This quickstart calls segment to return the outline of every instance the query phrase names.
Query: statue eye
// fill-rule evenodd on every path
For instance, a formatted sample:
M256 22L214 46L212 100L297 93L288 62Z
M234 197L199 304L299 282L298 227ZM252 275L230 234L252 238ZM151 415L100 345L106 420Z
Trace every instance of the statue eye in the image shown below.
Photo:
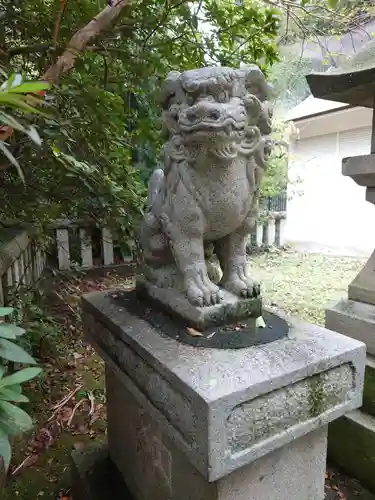
M187 117L190 121L196 121L198 118L197 114L193 111L189 111L191 112L188 112Z
M217 110L211 110L209 114L209 118L213 120L218 120L220 117L220 112Z

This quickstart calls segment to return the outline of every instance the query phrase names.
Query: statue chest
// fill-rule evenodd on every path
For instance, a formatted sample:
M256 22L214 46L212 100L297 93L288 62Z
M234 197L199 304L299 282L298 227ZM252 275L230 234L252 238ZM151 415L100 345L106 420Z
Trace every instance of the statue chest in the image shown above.
M212 176L201 181L197 193L201 201L201 207L203 211L205 219L205 238L210 239L218 239L236 230L242 223L247 216L251 207L252 196L246 172L246 164L243 162L233 168L226 170L216 177Z

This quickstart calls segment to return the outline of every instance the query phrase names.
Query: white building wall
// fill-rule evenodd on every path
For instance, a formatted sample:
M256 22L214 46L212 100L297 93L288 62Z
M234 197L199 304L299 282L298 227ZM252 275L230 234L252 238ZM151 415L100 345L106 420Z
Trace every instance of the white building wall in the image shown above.
M290 243L318 249L323 248L345 255L356 254L369 255L375 247L375 233L373 229L375 220L375 206L365 201L365 188L357 185L352 179L345 177L341 174L341 160L345 157L370 153L371 126L310 137L302 137L292 144L289 174L292 183L289 187L289 196L286 227L286 240ZM323 131L317 121L316 125L320 135ZM302 181L293 184L298 178Z

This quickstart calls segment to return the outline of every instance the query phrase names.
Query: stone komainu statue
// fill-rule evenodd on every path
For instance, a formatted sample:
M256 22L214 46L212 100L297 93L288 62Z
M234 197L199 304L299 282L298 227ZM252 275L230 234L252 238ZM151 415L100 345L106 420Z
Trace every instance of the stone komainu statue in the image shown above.
M246 242L257 216L259 187L266 160L270 152L271 112L267 99L268 88L264 75L257 66L250 66L245 68L210 67L187 71L183 73L171 72L166 80L162 98L164 131L166 138L164 149L164 167L154 171L149 183L148 205L141 228L140 240L143 251L145 278L158 287L171 287L186 294L189 302L200 307L220 303L223 298L221 288L241 297L250 297L259 295L259 287L250 276L246 263ZM222 269L222 279L218 285L209 278L205 256L205 250L209 244L213 247Z

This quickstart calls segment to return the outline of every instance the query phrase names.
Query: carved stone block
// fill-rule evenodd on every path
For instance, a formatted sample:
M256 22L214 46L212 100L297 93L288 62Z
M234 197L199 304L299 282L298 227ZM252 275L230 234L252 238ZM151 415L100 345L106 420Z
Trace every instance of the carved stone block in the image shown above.
M110 374L110 391L116 390L116 395L109 395L108 403L109 421L109 450L112 457L124 474L129 458L125 460L127 444L116 436L115 428L136 424L127 409L121 412L125 397L131 401L137 415L141 415L157 429L156 436L163 443L173 443L173 448L198 476L201 484L215 483L234 471L288 446L293 442L336 419L345 413L361 405L364 373L365 347L362 343L317 326L289 319L289 338L258 347L236 350L198 349L178 342L155 331L151 325L122 309L106 293L93 293L83 299L83 311L85 334L104 359ZM159 464L161 478L169 477L175 458L173 451L170 460L166 450L155 441L155 448L149 449L151 463ZM152 444L150 430L144 441ZM174 493L163 498L179 499ZM301 495L298 500L313 498ZM139 427L148 432L146 424ZM165 489L169 487L165 478ZM117 422L112 428L111 421Z

